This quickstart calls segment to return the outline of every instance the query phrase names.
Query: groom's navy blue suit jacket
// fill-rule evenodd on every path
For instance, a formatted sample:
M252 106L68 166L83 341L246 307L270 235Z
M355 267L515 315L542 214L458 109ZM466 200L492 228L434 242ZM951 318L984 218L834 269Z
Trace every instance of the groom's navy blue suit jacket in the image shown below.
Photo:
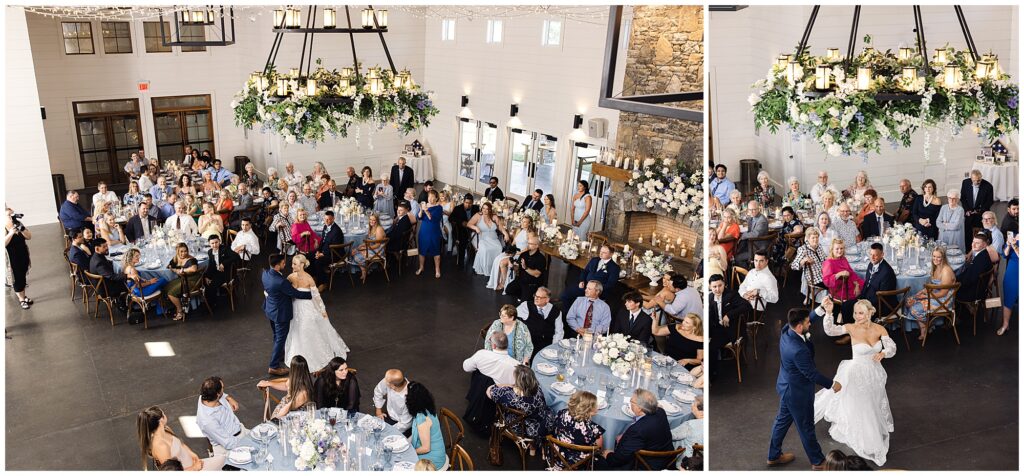
M262 278L262 282L267 295L263 307L268 319L275 322L284 323L289 322L292 318L293 312L292 299L312 299L312 294L307 291L297 291L283 275L271 268L264 271Z
M826 388L831 388L833 384L832 380L818 372L815 366L813 344L806 342L786 324L780 339L780 347L781 365L777 383L777 392L781 395L789 394L791 398L813 398L816 384Z

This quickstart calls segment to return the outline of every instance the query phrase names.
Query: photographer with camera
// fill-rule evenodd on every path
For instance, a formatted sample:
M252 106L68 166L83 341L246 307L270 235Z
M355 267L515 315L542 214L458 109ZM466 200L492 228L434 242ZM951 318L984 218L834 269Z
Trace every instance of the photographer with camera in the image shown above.
M23 309L29 309L34 302L27 297L25 291L28 271L31 265L29 251L26 241L31 239L31 233L21 222L22 214L14 214L11 208L7 207L7 221L5 227L5 243L8 261L10 266L13 283L13 288Z

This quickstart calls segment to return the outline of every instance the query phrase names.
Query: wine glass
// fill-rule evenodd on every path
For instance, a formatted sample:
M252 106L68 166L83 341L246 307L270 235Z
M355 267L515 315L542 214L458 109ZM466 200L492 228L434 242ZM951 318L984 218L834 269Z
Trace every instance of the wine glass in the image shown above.
M393 451L391 447L387 445L383 445L382 449L382 453L384 460L385 465L385 469L390 469L392 465L392 461Z

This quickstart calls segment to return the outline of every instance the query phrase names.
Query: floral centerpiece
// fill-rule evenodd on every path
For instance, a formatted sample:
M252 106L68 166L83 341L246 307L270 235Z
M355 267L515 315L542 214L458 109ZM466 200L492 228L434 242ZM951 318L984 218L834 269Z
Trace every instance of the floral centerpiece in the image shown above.
M680 217L686 217L695 223L701 221L703 217L704 189L704 176L700 171L684 172L682 163L671 159L665 159L660 163L652 158L642 162L641 169L633 171L632 177L627 184L627 188L635 191L644 205L649 209L660 209L670 213L678 213Z
M547 243L552 243L562 237L561 233L557 225L552 223L546 224L540 224L538 228L539 234L542 240Z
M642 356L635 352L633 346L638 343L630 339L627 335L621 334L610 334L606 336L597 336L595 346L595 352L592 358L593 362L602 365L608 366L616 376L624 376L634 364Z
M928 160L931 139L938 139L943 162L945 140L958 135L968 125L990 142L1018 129L1018 102L1019 86L1009 81L1011 77L1000 70L994 56L986 54L976 62L969 51L955 49L948 46L937 50L931 59L923 57L915 49L903 48L897 55L890 50L883 52L868 47L848 64L834 57L813 57L805 51L796 56L784 55L772 66L766 77L752 84L755 91L748 99L754 113L756 127L767 127L773 134L784 124L798 137L805 134L818 141L830 156L860 155L866 160L868 152L880 153L881 143L887 142L894 148L910 146L912 136L919 128L926 131L924 153ZM870 35L863 40L870 45Z
M882 242L887 245L892 249L901 249L910 245L918 242L920 238L917 232L909 222L902 224L895 224L888 228L882 238Z
M579 250L577 242L566 240L561 243L558 248L559 253L561 257L568 260L572 260L576 259L579 255Z
M657 286L660 280L664 274L672 270L669 257L663 254L656 255L652 250L647 250L640 258L636 266L636 271L651 280L651 287Z
M311 96L305 87L296 87L298 79L271 69L267 73L255 72L237 94L231 104L236 125L248 130L259 126L263 132L270 131L281 135L287 143L316 143L324 141L328 135L335 137L348 137L350 125L361 123L371 123L379 130L389 123L405 135L427 125L439 111L433 104L429 93L413 83L407 72L397 75L372 67L370 73L353 75L352 68L346 68L341 72L320 67L321 59L316 59L318 67L310 76L318 86ZM288 95L278 94L278 84L294 84ZM383 86L371 89L370 82L379 79L370 75L376 73Z
M352 197L344 197L335 203L334 210L336 214L348 217L363 213L362 205Z
M303 421L299 430L290 436L289 441L291 449L296 456L294 466L298 470L327 469L319 465L326 463L326 466L330 466L334 463L329 460L329 451L339 446L341 442L334 429L329 426L328 422L322 419L312 418Z
M804 209L811 208L812 204L812 201L809 194L801 194L798 198L790 200L788 196L783 198L782 202L782 207L790 206L795 210L799 210Z

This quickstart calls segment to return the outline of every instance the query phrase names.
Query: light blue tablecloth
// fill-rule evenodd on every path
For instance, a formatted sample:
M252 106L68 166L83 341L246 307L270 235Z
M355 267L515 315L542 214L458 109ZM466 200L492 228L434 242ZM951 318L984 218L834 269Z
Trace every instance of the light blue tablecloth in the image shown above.
M897 271L897 289L909 287L908 298L924 288L930 278L931 268L931 252L926 249L921 249L916 264L917 268L924 271L920 276L912 276L907 272L913 263L914 253L910 253L909 259L899 260L892 259L889 248L885 246L885 258ZM858 244L856 254L851 255L851 249L847 249L847 258L854 269L862 278L866 278L866 264L869 263L868 253L871 243L866 240ZM947 256L951 266L956 273L964 265L965 255L961 254L954 256Z
M616 389L613 398L608 398L609 404L607 408L600 410L593 420L605 429L603 442L605 449L614 450L617 437L621 434L633 423L633 419L623 413L622 406L629 401L634 388ZM570 396L560 394L553 391L550 385L556 381L556 376L546 376L536 371L537 363L544 362L557 366L557 362L547 359L539 352L531 365L534 370L548 406L554 413L567 408ZM672 377L672 386L668 390L665 398L684 409L681 413L668 416L669 426L673 428L694 417L690 410L691 404L678 402L671 396L671 392L677 389L686 389L697 395L702 395L704 391L681 384ZM600 383L601 378L615 378L608 367L589 362L581 369L574 367L575 372L586 371L590 377L584 389L596 395L599 390L606 390ZM646 388L657 395L659 391L653 379ZM565 380L578 386L574 375ZM551 345L546 348L560 349L557 345ZM655 370L661 370L667 373L667 369L656 367ZM648 355L660 355L651 350Z
M168 281L172 281L179 276L166 267L171 259L164 260L159 260L159 267L152 269L146 268L142 264L150 262L155 257L151 249L142 248L142 262L136 268L142 278L146 279L162 277ZM119 245L111 247L110 256L115 272L121 272L123 268L121 258L123 253L128 248L123 245ZM205 252L194 256L197 260L200 272L205 271L207 265L208 257Z
M232 465L244 470L265 471L296 471L294 463L296 456L289 446L288 456L284 455L278 433L267 444L268 453L273 457L273 461L269 468L262 462L254 461L248 464L238 464L227 461ZM379 447L374 444L372 434L368 433L356 428L356 434L362 433L365 443L364 448L372 448L371 453L368 457L364 452L361 462L360 470L365 471L370 470L372 462L383 458ZM416 463L419 459L411 445L404 452L392 454L391 464L385 466L385 470L391 470L393 464L400 462ZM343 421L339 421L335 428L341 441L345 442L348 435ZM250 446L258 451L260 446L250 435L242 439L241 446ZM393 435L401 435L401 433L391 425L385 425L381 438ZM326 419L326 409L317 409L318 418ZM363 418L364 414L358 413L356 420ZM338 467L336 471L342 471ZM255 453L252 458L256 459Z

